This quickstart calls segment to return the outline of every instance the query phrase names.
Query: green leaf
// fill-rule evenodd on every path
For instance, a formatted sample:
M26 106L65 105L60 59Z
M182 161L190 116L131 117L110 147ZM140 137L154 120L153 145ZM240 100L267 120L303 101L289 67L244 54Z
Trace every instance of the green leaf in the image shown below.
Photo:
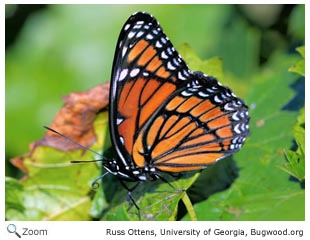
M141 183L132 193L132 197L139 208L139 211L128 198L127 190L119 186L119 190L114 196L110 204L110 208L107 212L107 214L103 216L102 220L169 220L175 220L177 217L177 213L176 209L180 200L184 199L185 192L193 183L199 175L198 173L188 173L182 175L182 178L178 179L167 174L162 174L163 179L169 182L169 184L159 179L157 181L145 182ZM131 185L137 184L136 182Z
M188 64L190 69L194 71L200 71L205 73L216 78L220 81L223 80L223 67L222 60L218 57L214 57L207 60L201 60L198 55L194 51L188 44L182 44L178 49L178 50L184 59L185 59Z
M294 125L293 130L293 134L298 147L296 151L288 150L285 152L287 161L283 163L283 164L279 166L280 168L299 180L300 182L304 183L305 181L305 108L303 108L300 112L300 114L297 119L297 123Z
M5 207L6 213L9 213L11 211L18 212L22 214L25 209L23 201L23 194L22 196L23 190L23 186L18 180L8 177L6 177L5 182Z
M299 51L299 54L303 57L301 58L305 58L305 46L300 46L302 47L297 47L296 49L298 53Z
M198 220L304 220L304 190L300 188L300 185L290 180L286 173L277 168L285 159L285 155L283 149L291 147L293 137L292 133L288 130L292 127L297 116L296 112L286 109L287 104L295 96L291 86L295 79L290 73L289 75L286 70L296 58L283 54L276 53L270 60L256 82L245 101L250 107L249 114L251 118L250 123L250 135L243 148L238 153L233 156L239 167L239 176L228 189L219 193L211 195L207 200L195 205Z
M12 180L8 182L7 191L11 193L6 196L6 208L10 208L6 213L6 220L90 220L91 217L89 213L91 209L92 199L92 190L90 186L92 181L99 175L99 167L95 164L71 164L70 160L87 160L94 159L93 153L87 152L83 150L79 150L67 152L63 152L53 148L42 145L38 145L31 154L23 160L23 164L28 173L28 177L18 185ZM107 131L107 114L105 113L99 115L95 123L98 140L92 147L95 150L101 150L103 145L103 133ZM13 208L12 201L23 202ZM16 187L12 193L11 190L14 187ZM16 184L13 187L12 183Z
M288 150L285 152L287 161L278 167L291 175L296 178L301 182L304 183L305 179L305 108L302 108L299 115L297 118L297 122L293 128L293 134L298 147L297 151ZM304 62L305 54L305 47L304 46L296 48L296 49L302 57L303 59L298 61L296 64L289 68L289 71L296 73L304 77L305 69L305 60Z
M300 47L296 48L296 49L300 55L301 55L303 59L301 60L300 60L292 66L289 69L290 72L296 73L302 76L305 76L305 47L303 46L304 47Z

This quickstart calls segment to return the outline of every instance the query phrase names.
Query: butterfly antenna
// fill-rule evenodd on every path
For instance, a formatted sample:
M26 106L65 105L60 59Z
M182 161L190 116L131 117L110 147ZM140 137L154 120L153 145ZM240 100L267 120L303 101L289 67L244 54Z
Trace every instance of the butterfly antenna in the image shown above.
M89 151L101 157L103 159L97 160L81 161L75 160L70 162L73 163L77 163L94 162L98 162L106 160L104 156L103 156L97 152L93 150L92 149L82 145L76 141L61 133L53 129L46 126L42 126L46 129L62 137L75 144L81 148L87 151Z
M99 188L99 184L98 181L102 179L108 174L109 174L109 172L105 172L105 173L96 178L91 184L92 189L95 190Z

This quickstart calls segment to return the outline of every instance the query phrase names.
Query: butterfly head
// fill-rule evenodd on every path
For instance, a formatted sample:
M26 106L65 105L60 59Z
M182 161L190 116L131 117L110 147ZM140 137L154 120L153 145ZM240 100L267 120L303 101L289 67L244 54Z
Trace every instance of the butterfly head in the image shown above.
M155 167L146 166L141 168L136 166L122 165L120 160L117 160L113 159L111 160L106 161L103 163L103 167L107 170L107 172L112 174L126 181L137 181L156 180L158 177L157 171Z

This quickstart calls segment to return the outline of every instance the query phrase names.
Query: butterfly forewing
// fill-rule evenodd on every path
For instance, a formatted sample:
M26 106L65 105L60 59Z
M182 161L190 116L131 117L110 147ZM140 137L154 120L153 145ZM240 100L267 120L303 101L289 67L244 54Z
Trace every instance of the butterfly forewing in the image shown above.
M116 50L112 74L112 80L110 106L110 118L111 136L120 156L124 162L129 159L134 160L136 165L141 166L145 164L144 159L141 155L133 150L137 148L137 144L142 144L141 141L137 143L137 139L141 130L145 127L146 123L154 120L154 113L159 109L166 104L167 100L188 77L190 74L188 67L173 47L170 41L163 32L157 21L151 15L144 13L137 13L130 18L125 24L120 35Z

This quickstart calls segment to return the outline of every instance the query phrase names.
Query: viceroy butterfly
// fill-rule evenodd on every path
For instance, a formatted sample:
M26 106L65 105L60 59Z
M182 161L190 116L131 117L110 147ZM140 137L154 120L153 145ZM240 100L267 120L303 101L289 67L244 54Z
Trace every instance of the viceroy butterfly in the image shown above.
M118 159L104 163L104 167L111 173L126 181L137 181L154 180L160 177L159 171L170 172L183 172L201 169L213 164L217 161L238 151L242 146L249 132L248 126L249 120L247 105L228 88L219 83L215 78L200 72L192 72L175 49L155 18L150 14L143 12L137 12L128 19L121 31L116 48L113 65L110 89L110 102L109 107L110 115L110 132L113 145L117 152Z
M249 120L248 109L244 102L233 93L228 87L224 86L215 78L200 72L192 72L182 58L175 49L155 18L146 12L137 12L128 19L121 30L116 47L111 77L109 107L109 118L110 136L118 158L110 160L103 158L103 166L107 171L95 180L94 184L108 173L116 175L127 190L129 198L139 211L139 208L130 194L137 185L130 189L125 185L124 181L140 182L159 179L166 181L159 172L179 173L202 169L238 151L243 145L249 132ZM45 127L49 130L66 137L52 129ZM71 161L77 163L82 161Z

